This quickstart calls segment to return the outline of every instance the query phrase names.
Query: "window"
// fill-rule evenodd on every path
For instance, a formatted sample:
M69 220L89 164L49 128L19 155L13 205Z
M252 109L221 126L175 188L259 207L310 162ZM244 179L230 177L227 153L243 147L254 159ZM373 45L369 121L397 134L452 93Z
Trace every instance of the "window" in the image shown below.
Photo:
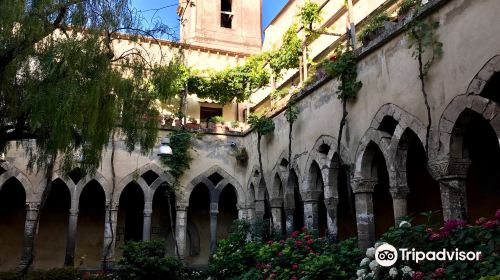
M232 0L221 0L221 27L228 28L232 28L232 20L233 16L232 9Z
M200 107L200 122L205 123L207 123L209 119L215 116L222 116L222 108L203 107Z

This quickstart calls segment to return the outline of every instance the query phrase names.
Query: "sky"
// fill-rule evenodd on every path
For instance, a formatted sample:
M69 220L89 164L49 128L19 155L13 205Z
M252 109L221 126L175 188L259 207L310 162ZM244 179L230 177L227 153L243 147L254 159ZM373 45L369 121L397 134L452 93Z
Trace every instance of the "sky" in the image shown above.
M178 0L131 0L133 8L137 9L147 22L151 22L160 21L172 28L178 36L179 32L179 23L176 11ZM286 4L287 0L263 0L263 20L262 24L263 30L281 9ZM246 2L250 0L242 0Z

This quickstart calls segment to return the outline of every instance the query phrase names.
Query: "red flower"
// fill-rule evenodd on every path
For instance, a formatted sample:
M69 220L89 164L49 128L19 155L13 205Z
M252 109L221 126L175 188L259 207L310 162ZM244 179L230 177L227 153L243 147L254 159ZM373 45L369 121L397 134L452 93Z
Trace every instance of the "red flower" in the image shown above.
M330 57L330 61L334 61L333 62L337 60L337 57L338 56L334 55Z
M299 231L295 231L294 232L293 231L291 235L292 237L296 237L301 233Z
M445 273L445 269L442 267L440 267L436 269L435 272L436 276L443 276Z
M311 245L315 242L314 241L310 239L309 240L308 239L306 243L308 244L306 245Z
M285 243L285 240L281 240L278 242L282 245L286 244Z
M304 239L310 239L311 236L306 234L305 236L304 234Z
M292 266L292 270L297 270L299 266L297 265L299 264L293 264Z
M304 232L308 230L309 229L305 226L300 229Z
M424 273L419 271L417 273L416 271L413 275L412 280L422 280L424 277Z
M300 240L296 240L295 243L296 248L297 247L302 245L302 241Z

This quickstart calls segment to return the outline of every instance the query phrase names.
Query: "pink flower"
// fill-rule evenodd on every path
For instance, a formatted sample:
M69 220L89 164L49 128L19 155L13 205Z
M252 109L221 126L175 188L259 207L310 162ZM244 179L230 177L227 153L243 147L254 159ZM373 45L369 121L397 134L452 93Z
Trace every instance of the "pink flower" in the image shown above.
M419 271L417 273L416 271L413 275L412 280L422 280L424 277L424 273Z
M315 242L314 241L310 239L309 240L308 239L306 243L308 244L306 245L311 245Z
M265 265L266 270L267 269L271 269L272 267L272 265L268 263L268 264Z
M299 231L295 231L294 232L293 231L291 235L292 237L296 237L301 233Z
M272 245L274 243L272 241L268 241L267 243L268 245Z
M304 239L310 239L311 236L306 234L305 236L304 234Z
M495 213L495 217L498 219L500 219L500 209L497 209Z
M445 273L445 269L442 267L440 267L436 269L435 272L436 276L443 276Z
M275 278L276 276L276 272L275 274L274 272L270 274L270 278Z
M485 223L483 225L484 228L492 228L499 223L495 220L490 220Z
M305 226L301 228L302 232L304 232L308 230L309 229Z
M299 266L297 265L299 264L293 264L292 266L292 270L297 270Z
M459 219L452 219L452 220L445 221L447 222L443 225L443 230L446 231L451 231L455 229L464 227L468 224L463 220Z
M441 239L441 237L439 233L433 233L429 238L429 240L437 240Z
M296 248L297 247L302 245L302 241L300 240L296 240L295 243Z
M282 245L286 244L285 243L285 241L283 240L281 240L278 242Z

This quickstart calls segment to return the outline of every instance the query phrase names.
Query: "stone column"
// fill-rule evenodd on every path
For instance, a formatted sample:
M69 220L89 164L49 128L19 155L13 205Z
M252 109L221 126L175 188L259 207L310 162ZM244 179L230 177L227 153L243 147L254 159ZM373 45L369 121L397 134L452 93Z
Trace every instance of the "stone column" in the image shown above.
M150 202L146 202L145 205L143 213L144 213L143 224L143 241L150 240L151 232L151 225L152 207L152 203Z
M37 234L36 226L38 216L40 203L38 202L26 202L26 212L24 234L23 245L22 252L21 261L18 267L23 268L21 267L25 267L30 264L25 262L32 261L32 254L34 246L34 240Z
M391 187L390 192L393 199L393 205L394 217L395 225L398 226L401 221L400 218L407 215L407 198L409 191L408 187L406 186L399 186L397 187Z
M444 220L455 219L467 219L467 208L466 185L467 171L470 165L470 160L466 159L451 158L446 160L433 161L429 163L429 170L432 176L439 182L440 188L443 211L443 216Z
M356 218L358 235L358 246L363 249L370 247L375 241L375 229L373 203L373 194L375 185L378 181L375 179L354 178L352 186L355 197Z
M107 204L105 208L104 234L103 253L103 258L106 262L111 263L113 262L117 232L117 225L118 207L118 203L114 203L111 205Z
M238 207L238 219L241 220L248 220L248 210L250 210L243 207Z
M256 217L255 205L251 206L250 205L247 209L247 217L249 221L254 221Z
M218 207L218 203L211 203L210 206L210 252L213 253L215 252L217 244L217 223Z
M265 212L265 200L256 200L255 203L255 218L261 220L264 218Z
M72 207L69 212L69 217L68 230L67 241L65 259L64 265L67 266L73 266L74 264L74 260L76 244L77 225L78 221L78 209L75 209Z
M294 209L287 208L285 209L286 221L286 235L289 236L290 236L293 231L294 225Z
M337 220L337 216L336 218L338 202L339 201L338 197L329 197L324 200L327 212L327 225L328 231L326 235L332 242L337 240L338 233Z
M283 204L283 200L279 198L273 198L271 201L271 209L273 225L274 230L275 230L281 234L282 234L283 230L282 220Z
M177 253L180 258L183 259L185 258L185 254L187 238L186 239L187 233L187 205L178 205L176 208L176 222L175 229L176 231L175 236L176 236L175 240Z
M303 198L304 204L304 222L306 227L310 230L318 230L318 224L319 226L318 217L318 199L321 194L322 191L306 191L308 192L304 192Z

